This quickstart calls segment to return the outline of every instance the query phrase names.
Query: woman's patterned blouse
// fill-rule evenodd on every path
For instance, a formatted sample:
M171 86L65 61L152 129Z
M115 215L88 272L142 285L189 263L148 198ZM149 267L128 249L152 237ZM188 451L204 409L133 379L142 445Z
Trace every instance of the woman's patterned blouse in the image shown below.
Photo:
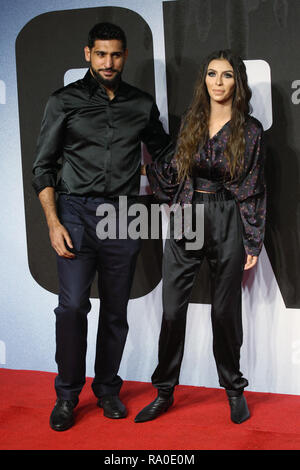
M259 121L250 115L246 120L245 131L245 144L244 169L241 175L235 179L231 179L227 160L224 153L230 133L230 121L225 124L213 137L209 138L205 145L197 152L193 169L193 175L178 184L177 177L177 169L175 156L170 161L163 160L154 162L146 166L146 170L150 185L154 195L160 202L171 203L178 203L182 206L192 203L195 186L195 178L197 178L197 189L212 191L223 189L230 191L236 200L238 204L243 225L243 240L246 253L254 256L258 256L262 248L264 237L266 213L266 189L264 175L264 165L265 159L263 127Z

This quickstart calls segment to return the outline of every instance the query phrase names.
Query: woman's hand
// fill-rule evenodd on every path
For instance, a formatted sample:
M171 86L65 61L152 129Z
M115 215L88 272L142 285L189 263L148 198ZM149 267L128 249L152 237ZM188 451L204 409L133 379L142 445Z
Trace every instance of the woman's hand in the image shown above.
M255 266L255 265L257 262L258 258L257 256L247 255L247 258L246 263L244 267L244 270L246 270L250 269Z

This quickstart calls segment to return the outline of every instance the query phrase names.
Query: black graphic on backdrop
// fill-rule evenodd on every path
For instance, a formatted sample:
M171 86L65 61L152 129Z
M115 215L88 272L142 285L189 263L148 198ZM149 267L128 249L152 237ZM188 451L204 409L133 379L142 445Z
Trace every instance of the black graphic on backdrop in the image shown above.
M300 191L299 176L300 160L299 105L292 104L291 95L291 85L294 80L299 78L300 51L299 42L300 4L299 0L255 0L251 1L229 0L222 2L218 0L187 0L183 1L164 2L164 22L167 69L167 80L170 130L173 135L177 133L180 117L187 107L190 101L200 62L208 53L216 49L232 48L245 60L254 60L261 59L267 61L271 67L272 89L273 125L266 133L267 147L267 163L266 172L268 191L268 212L265 245L269 258L286 306L292 308L300 308L300 268L299 263L300 241L300 224L299 211ZM201 268L201 281L195 287L192 300L197 301L204 297L202 283L208 290L207 270Z
M267 132L267 156L268 213L265 246L286 306L292 308L300 308L300 278L298 258L299 248L299 161L300 135L297 131L299 127L299 107L291 101L291 83L299 77L300 50L298 46L298 28L300 17L300 5L298 0L254 0L250 2L238 0L186 0L163 3L167 71L167 81L170 131L174 137L177 133L180 117L189 104L199 65L203 57L214 49L231 47L245 59L264 59L271 67L272 85L273 125ZM151 32L148 26L139 15L125 8L104 7L47 13L36 18L26 25L17 38L16 49L20 121L29 266L32 274L39 284L52 292L57 292L55 257L52 249L49 245L48 233L38 201L31 187L31 169L44 106L50 93L63 85L63 74L70 68L86 67L82 51L85 45L87 31L96 21L109 20L121 25L127 31L130 55L124 75L124 79L154 95L153 53ZM139 260L132 293L132 298L144 295L152 290L161 279L161 267L162 245L159 241L145 241ZM205 264L201 269L201 278L197 279L191 301L201 303L210 303L208 271ZM143 201L151 202L151 198L144 196ZM91 295L98 296L94 288Z
M130 58L125 68L123 78L127 81L155 96L152 34L150 28L138 14L125 8L109 7L94 8L54 12L43 14L30 21L22 30L18 36L16 43L17 77L18 84L20 125L27 239L29 267L33 277L42 287L54 293L58 291L55 254L50 245L47 226L38 199L35 195L31 186L33 161L44 108L50 94L64 85L64 75L67 70L75 68L87 68L88 64L84 60L83 49L86 44L88 32L95 23L102 21L109 21L120 25L127 33ZM152 291L161 279L162 241L161 240L143 240L141 253L138 260L131 298L141 297ZM153 198L149 196L139 196L139 202L149 205ZM91 290L92 297L98 297L96 279Z

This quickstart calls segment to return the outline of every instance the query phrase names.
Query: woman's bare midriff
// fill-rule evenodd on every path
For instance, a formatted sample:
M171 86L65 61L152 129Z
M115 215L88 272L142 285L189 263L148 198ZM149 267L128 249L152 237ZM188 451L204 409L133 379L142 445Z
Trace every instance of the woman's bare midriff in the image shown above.
M196 192L207 193L211 194L215 194L215 192L213 191L209 191L195 190Z

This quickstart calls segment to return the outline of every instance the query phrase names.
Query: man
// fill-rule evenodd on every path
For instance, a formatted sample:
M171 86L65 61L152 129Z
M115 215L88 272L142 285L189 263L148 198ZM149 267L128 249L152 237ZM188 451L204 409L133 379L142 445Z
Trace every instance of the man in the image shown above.
M92 388L105 415L110 418L124 418L128 412L118 396L123 380L117 375L128 331L127 308L140 242L129 238L99 239L96 232L97 221L96 210L100 204L113 204L118 218L118 196L127 196L131 202L139 193L141 166L141 142L145 143L154 160L171 152L172 145L159 120L159 112L151 96L122 81L121 75L128 55L125 33L118 27L109 23L99 23L91 29L84 52L90 67L84 78L68 85L52 94L47 104L38 141L36 158L33 169L33 185L38 195L47 220L51 243L57 254L59 285L59 303L56 309L56 360L58 367L58 374L55 381L57 400L50 418L50 426L57 431L66 430L74 424L74 409L78 402L78 397L85 382L85 362L87 342L87 314L91 307L89 299L90 288L97 271L100 302L100 311L96 350L95 373ZM58 167L57 160L62 157L62 172L59 182L56 181ZM59 199L56 205L56 191Z

